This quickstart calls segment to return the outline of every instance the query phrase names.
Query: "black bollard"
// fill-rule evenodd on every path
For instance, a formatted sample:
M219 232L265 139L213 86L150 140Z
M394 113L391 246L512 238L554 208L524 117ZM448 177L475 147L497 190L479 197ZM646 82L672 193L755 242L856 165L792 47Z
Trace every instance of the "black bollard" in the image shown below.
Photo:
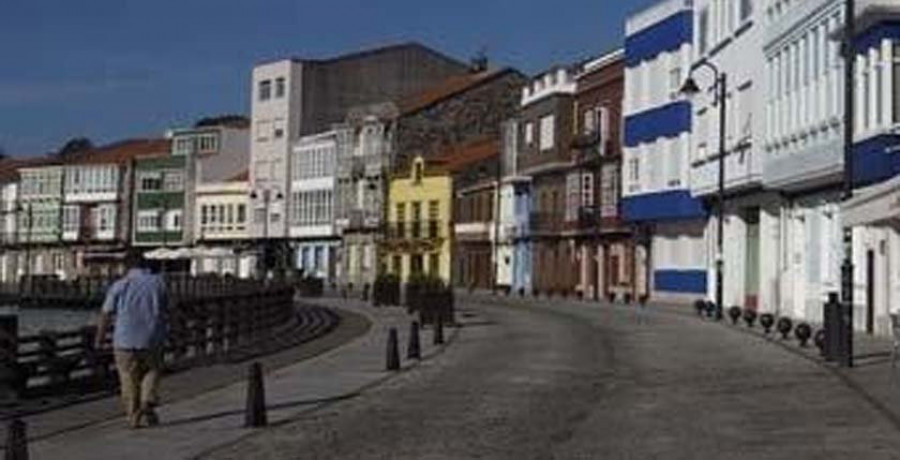
M19 419L15 419L7 425L7 435L5 456L5 460L28 460L29 456L27 441L26 427L26 423Z
M400 369L400 362L398 344L398 337L396 328L390 328L389 333L387 346L386 365L386 369L389 371L396 371Z
M434 330L433 337L433 345L440 345L444 343L443 319L443 315L436 315L436 320L433 326Z
M410 329L410 335L409 339L408 348L407 359L421 359L421 354L420 339L419 335L420 329L419 323L416 321L412 321Z
M254 428L267 426L267 419L264 384L262 373L262 368L260 363L256 362L250 365L248 376L247 397L245 413L245 427Z

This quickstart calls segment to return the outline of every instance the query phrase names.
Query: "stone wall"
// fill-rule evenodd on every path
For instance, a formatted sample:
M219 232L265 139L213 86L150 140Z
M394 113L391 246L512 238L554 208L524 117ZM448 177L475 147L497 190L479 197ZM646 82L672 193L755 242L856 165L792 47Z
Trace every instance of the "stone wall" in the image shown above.
M520 89L526 80L520 73L510 70L497 75L475 87L418 111L403 116L398 120L396 138L396 156L395 170L404 168L410 159L420 154L426 157L432 157L440 154L450 146L463 144L478 139L489 137L500 138L502 122L514 116L517 112Z

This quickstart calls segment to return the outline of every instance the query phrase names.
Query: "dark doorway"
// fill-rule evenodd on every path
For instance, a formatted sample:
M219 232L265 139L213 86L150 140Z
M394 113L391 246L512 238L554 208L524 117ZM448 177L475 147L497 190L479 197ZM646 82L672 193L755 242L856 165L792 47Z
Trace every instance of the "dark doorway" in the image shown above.
M868 249L866 259L866 331L869 335L874 333L874 324L875 284L875 254L873 250L869 250Z

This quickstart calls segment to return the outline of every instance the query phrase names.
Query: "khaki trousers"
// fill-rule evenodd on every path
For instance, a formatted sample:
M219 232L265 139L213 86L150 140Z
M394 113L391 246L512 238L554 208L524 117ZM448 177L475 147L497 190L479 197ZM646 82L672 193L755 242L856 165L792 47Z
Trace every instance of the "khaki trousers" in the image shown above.
M157 392L161 367L161 350L119 350L114 351L116 365L119 377L121 389L121 396L126 416L131 424L136 424L139 420L142 411L153 408L157 403Z

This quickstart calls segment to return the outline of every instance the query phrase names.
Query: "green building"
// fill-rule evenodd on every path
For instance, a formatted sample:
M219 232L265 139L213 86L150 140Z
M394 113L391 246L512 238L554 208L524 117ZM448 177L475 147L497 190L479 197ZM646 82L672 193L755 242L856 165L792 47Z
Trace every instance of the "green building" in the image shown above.
M134 233L132 242L136 246L160 248L183 246L188 240L183 223L185 214L187 171L187 156L164 155L137 159L135 166Z

